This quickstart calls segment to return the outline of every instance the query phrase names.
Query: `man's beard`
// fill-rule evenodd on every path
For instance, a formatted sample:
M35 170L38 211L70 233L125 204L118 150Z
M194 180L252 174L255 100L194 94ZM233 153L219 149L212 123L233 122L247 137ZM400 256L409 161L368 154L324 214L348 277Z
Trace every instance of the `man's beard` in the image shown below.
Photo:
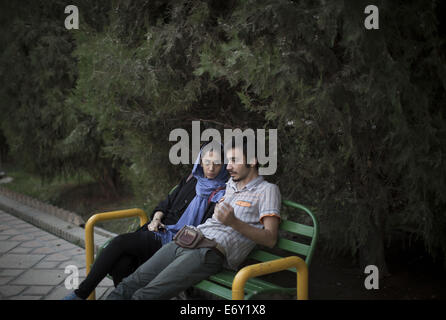
M239 178L232 177L232 181L237 182L238 182L245 179L248 175L249 174L246 174L242 176L237 177Z

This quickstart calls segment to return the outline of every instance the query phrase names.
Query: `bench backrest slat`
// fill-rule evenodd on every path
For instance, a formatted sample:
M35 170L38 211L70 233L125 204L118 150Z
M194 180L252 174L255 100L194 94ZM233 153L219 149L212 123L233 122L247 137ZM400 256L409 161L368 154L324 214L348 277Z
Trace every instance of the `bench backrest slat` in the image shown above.
M280 230L282 230L309 237L313 237L314 232L314 228L311 226L306 225L294 222L293 221L283 220L281 224L280 225Z
M263 250L257 249L255 250L254 250L250 253L249 258L257 260L263 262L265 262L273 260L282 258L282 257L268 252Z
M276 247L289 252L295 255L299 255L303 256L308 266L310 265L313 252L314 252L318 234L318 226L317 219L309 209L301 205L288 200L284 200L282 205L299 210L298 215L303 213L311 218L313 224L312 226L287 220L282 220L279 227L283 231L291 233L300 237L304 236L307 243L295 240L291 240L284 237L279 237ZM260 249L255 249L250 255L249 257L260 262L266 262L272 260L277 259L282 257Z
M305 244L300 243L295 241L291 241L287 239L283 238L279 238L276 246L284 250L295 253L295 254L302 255L306 257L308 254L309 249L310 251L310 246Z
M270 253L266 251L258 249L254 250L250 253L249 258L256 260L260 262L266 262L278 259L283 258L283 257L276 255ZM290 268L289 271L296 272L295 268Z

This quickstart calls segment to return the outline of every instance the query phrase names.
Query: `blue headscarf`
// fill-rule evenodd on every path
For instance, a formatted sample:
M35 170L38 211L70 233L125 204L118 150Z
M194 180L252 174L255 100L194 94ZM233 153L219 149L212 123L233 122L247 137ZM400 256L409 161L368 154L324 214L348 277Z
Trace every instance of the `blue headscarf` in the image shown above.
M196 226L200 224L208 206L208 198L217 188L224 188L215 193L210 202L218 202L223 196L225 192L225 186L228 179L229 175L226 169L226 164L223 164L219 173L214 179L209 179L204 176L204 172L200 162L203 150L202 148L197 158L192 171L193 176L197 179L196 190L196 195L190 203L179 220L175 225L166 225L166 232L155 232L155 234L159 236L163 245L171 241L174 236L183 226L188 225Z

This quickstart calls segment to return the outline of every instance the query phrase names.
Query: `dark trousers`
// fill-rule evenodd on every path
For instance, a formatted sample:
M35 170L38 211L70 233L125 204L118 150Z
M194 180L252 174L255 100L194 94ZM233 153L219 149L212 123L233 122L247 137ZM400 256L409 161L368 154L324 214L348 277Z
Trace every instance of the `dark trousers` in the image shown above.
M146 261L157 251L162 247L161 241L157 239L154 233L149 231L140 231L131 233L122 234L114 238L100 253L96 259L86 279L80 283L79 287L75 291L76 295L85 300L108 273L113 277L115 287L126 277L133 273L138 267Z

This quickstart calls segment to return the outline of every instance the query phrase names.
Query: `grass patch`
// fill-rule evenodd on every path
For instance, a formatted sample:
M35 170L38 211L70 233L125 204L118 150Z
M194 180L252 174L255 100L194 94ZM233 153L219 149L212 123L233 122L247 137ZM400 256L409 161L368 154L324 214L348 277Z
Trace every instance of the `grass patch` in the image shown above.
M87 175L79 175L75 177L71 177L63 179L58 177L49 183L43 183L42 179L36 174L25 171L11 164L4 164L3 166L8 176L13 178L13 182L3 185L7 188L16 192L21 193L48 203L54 204L54 200L58 197L59 193L62 192L65 187L76 185L81 185L93 182L93 180Z
M13 178L12 182L2 185L13 191L24 194L50 204L60 207L78 214L86 221L95 213L132 208L143 208L143 204L134 197L129 186L122 187L118 197L111 197L103 194L101 187L87 174L81 174L71 177L53 179L53 181L47 183L43 183L41 178L36 174L24 171L24 170L9 163L10 164L3 164L3 169L9 177ZM135 230L139 225L139 218L126 218L128 219L111 220L98 223L97 226L116 233L123 233Z

